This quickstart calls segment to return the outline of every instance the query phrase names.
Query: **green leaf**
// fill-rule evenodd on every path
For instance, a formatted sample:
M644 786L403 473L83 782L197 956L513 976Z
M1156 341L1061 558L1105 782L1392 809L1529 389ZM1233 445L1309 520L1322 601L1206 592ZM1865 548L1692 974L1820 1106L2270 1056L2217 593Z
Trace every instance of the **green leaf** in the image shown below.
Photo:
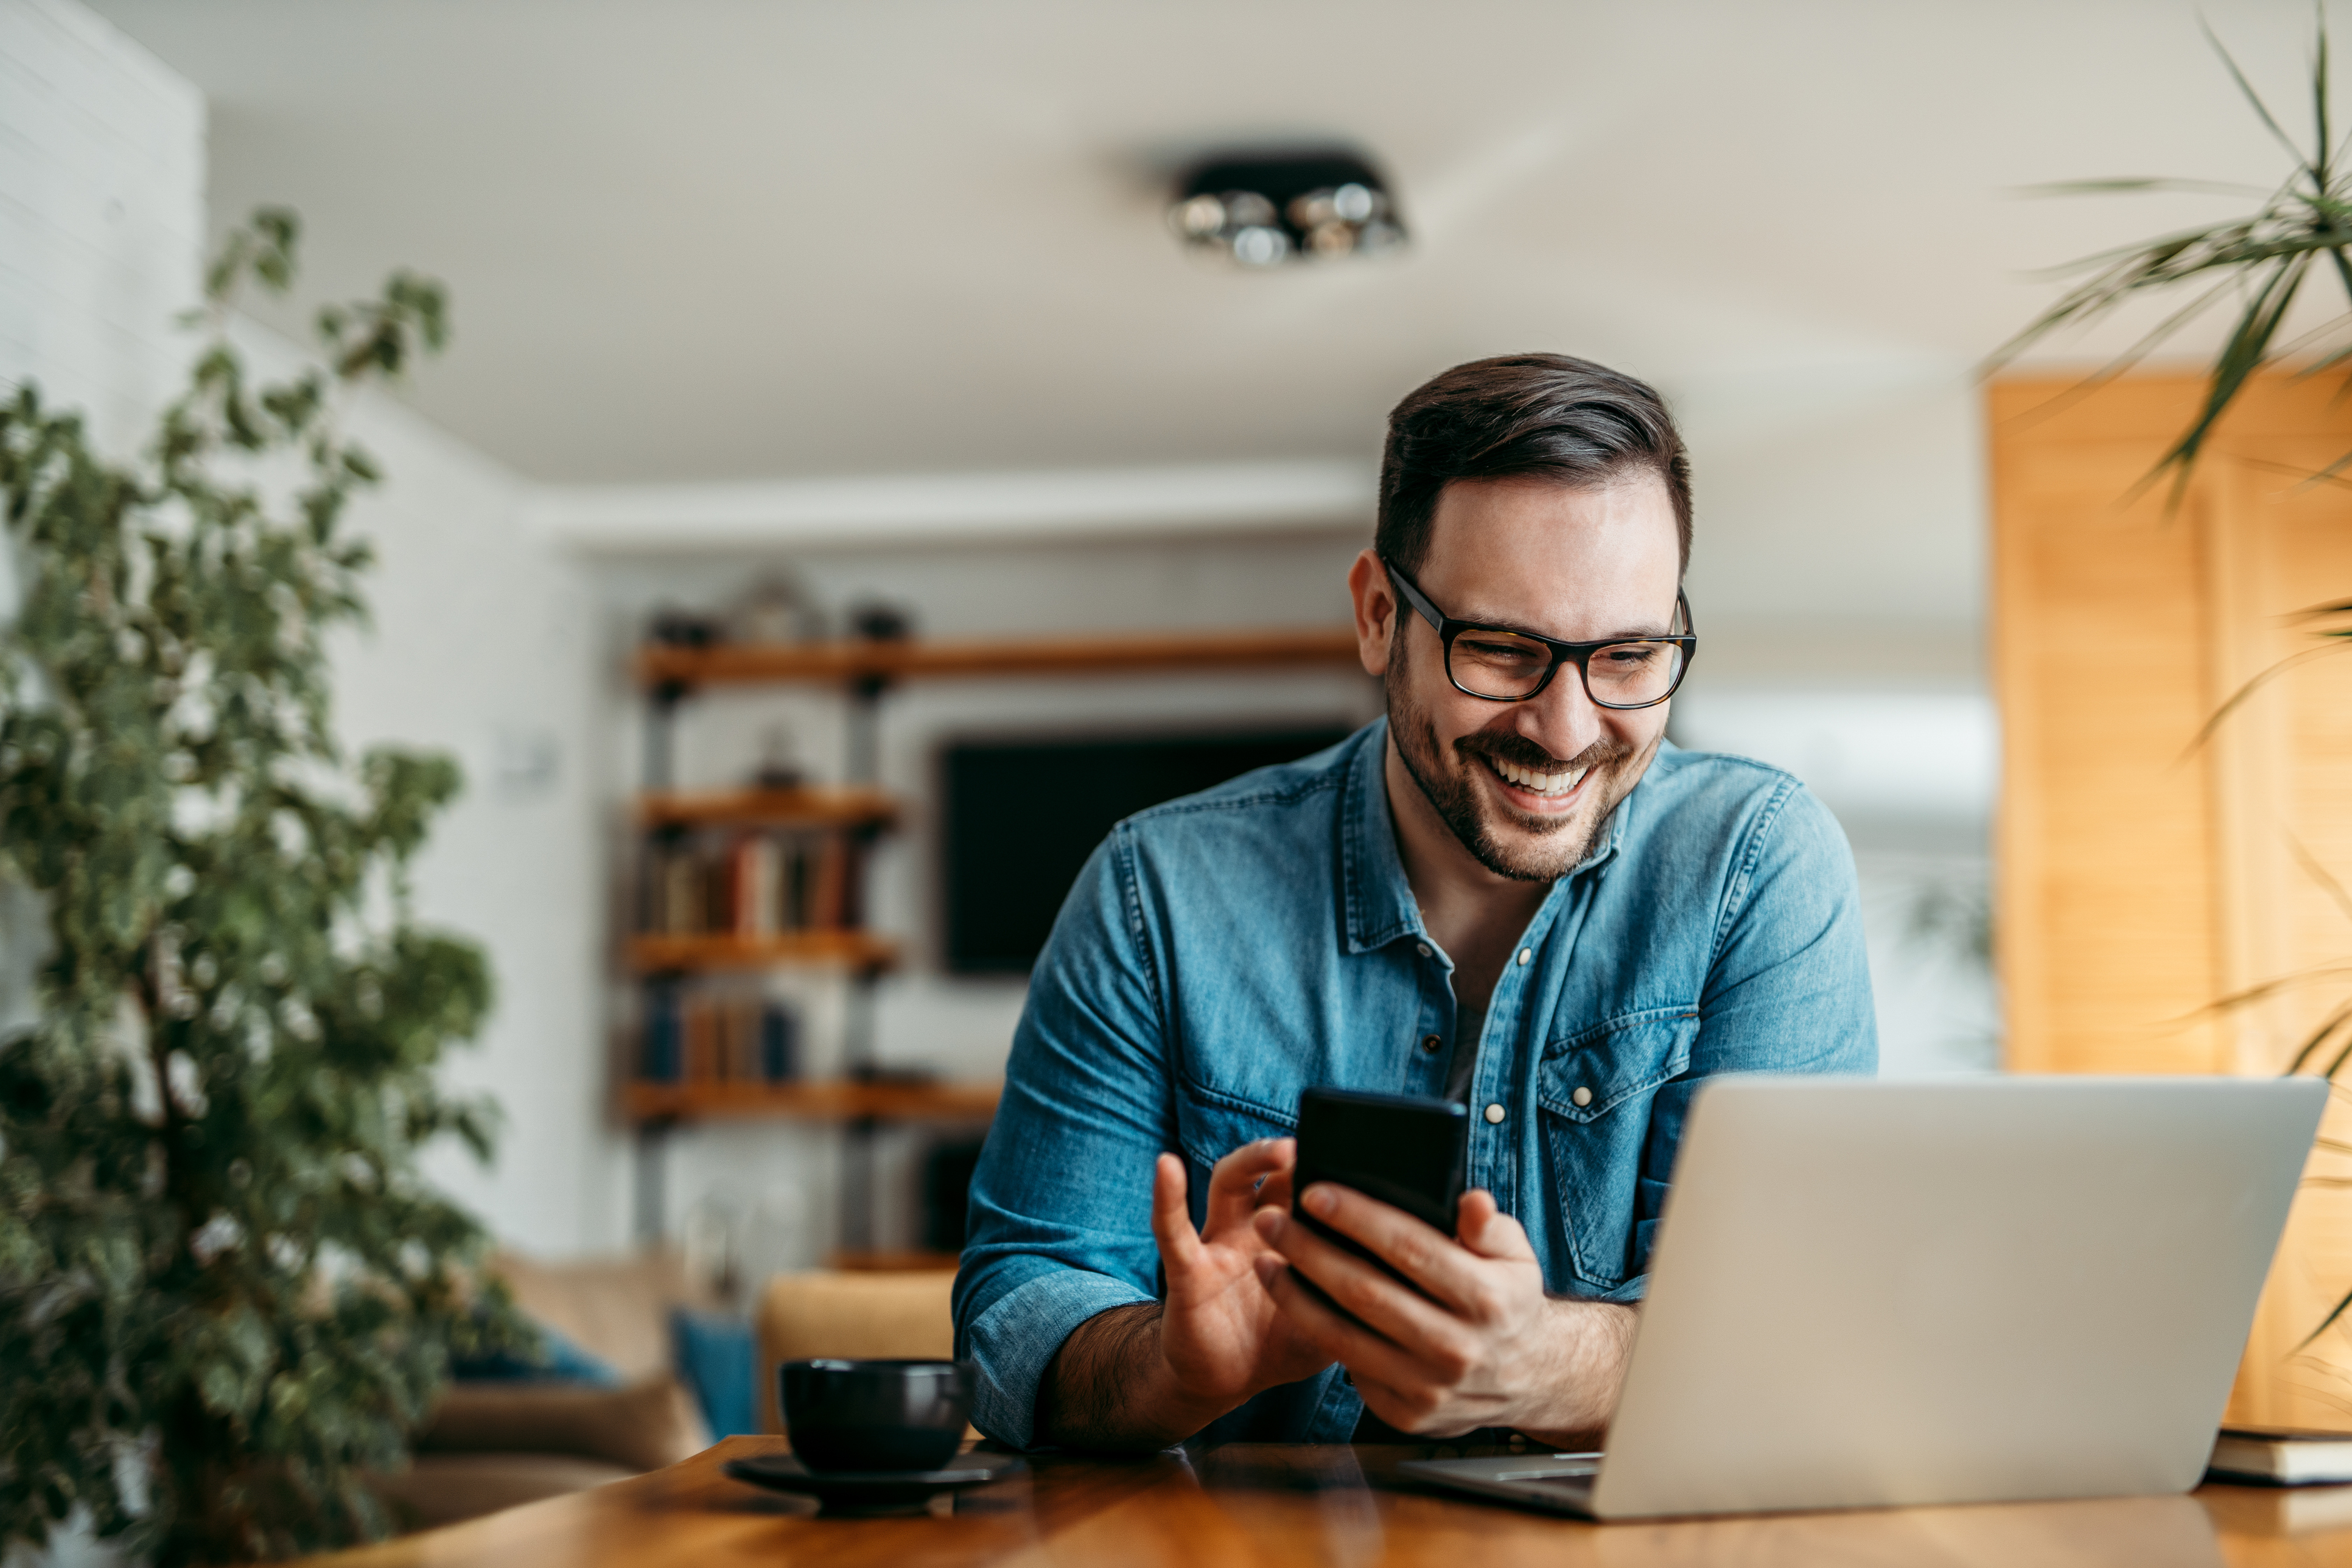
M397 272L378 296L320 312L338 364L257 386L221 334L222 310L246 284L290 285L299 229L291 213L266 208L226 238L206 275L210 339L194 357L187 390L161 413L144 467L116 466L89 447L78 415L47 407L30 384L0 400L0 500L25 585L17 616L0 626L0 865L42 896L49 929L35 1022L0 1038L0 1555L77 1508L138 1553L172 1562L240 1561L345 1546L385 1529L363 1478L400 1461L459 1333L480 1332L449 1279L477 1266L488 1239L471 1219L428 1191L417 1163L427 1142L447 1134L487 1154L490 1111L445 1101L435 1077L445 1053L479 1029L494 989L478 947L414 925L398 884L460 782L448 759L394 750L350 763L333 736L329 633L364 616L368 542L336 536L352 487L383 478L377 461L337 435L331 406L348 382L402 368L446 321L439 286ZM142 1466L145 1503L134 1515L117 1482L122 1463ZM289 466L308 470L289 498L274 477Z

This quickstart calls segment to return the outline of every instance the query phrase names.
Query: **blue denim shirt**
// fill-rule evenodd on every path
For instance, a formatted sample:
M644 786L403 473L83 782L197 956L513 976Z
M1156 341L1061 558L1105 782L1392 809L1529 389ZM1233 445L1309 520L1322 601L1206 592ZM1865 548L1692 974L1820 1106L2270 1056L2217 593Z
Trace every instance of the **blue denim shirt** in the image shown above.
M1078 877L1033 975L999 1110L970 1192L969 1231L954 1296L958 1353L979 1365L975 1424L1001 1442L1032 1447L1035 1395L1045 1367L1074 1328L1104 1310L1157 1299L1161 1279L1149 1218L1153 1162L1165 1150L1185 1158L1196 1225L1213 1163L1242 1143L1294 1130L1299 1092L1311 1086L1439 1096L1450 1053L1422 1048L1428 1035L1452 1046L1456 1016L1449 959L1426 935L1396 847L1384 784L1384 720L1327 752L1145 811L1118 825ZM1473 1116L1467 1175L1524 1225L1553 1293L1623 1301L1640 1297L1685 1116L1700 1080L1726 1071L1872 1072L1877 1051L1853 858L1835 819L1794 778L1757 763L1663 746L1588 859L1555 883L1494 989L1473 1076ZM1261 1394L1213 1429L1226 1439L1348 1441L1363 1408L1338 1368Z

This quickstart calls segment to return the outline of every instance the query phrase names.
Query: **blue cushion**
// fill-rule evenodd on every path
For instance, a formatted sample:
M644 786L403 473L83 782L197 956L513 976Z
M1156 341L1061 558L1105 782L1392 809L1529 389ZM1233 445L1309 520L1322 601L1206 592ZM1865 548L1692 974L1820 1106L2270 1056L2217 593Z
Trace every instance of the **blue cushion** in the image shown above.
M673 1311L671 1321L675 1357L680 1376L695 1396L713 1438L758 1433L756 1352L752 1326L739 1317L679 1309Z
M616 1369L551 1327L534 1322L530 1325L539 1342L530 1352L499 1350L451 1358L452 1376L458 1381L521 1382L569 1382L602 1387L619 1387L623 1382Z

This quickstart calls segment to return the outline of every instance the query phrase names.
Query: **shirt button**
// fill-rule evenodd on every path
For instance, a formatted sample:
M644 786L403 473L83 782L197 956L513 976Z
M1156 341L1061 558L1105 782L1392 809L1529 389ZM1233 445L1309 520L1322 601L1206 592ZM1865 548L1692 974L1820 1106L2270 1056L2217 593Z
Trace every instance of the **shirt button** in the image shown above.
M1593 1099L1591 1090L1587 1087L1580 1086L1574 1089L1570 1097L1573 1103L1580 1108L1589 1106Z
M1417 943L1417 952L1423 958L1432 957L1432 949L1425 943Z
M1441 1036L1432 1034L1423 1037L1421 1043L1423 1048L1425 1052L1435 1053L1441 1048L1443 1043Z
M1507 1113L1504 1106L1498 1103L1490 1103L1485 1110L1484 1114L1486 1121L1491 1124L1498 1124L1505 1121Z
M1517 959L1517 963L1523 966L1529 964L1532 958L1532 949L1523 948L1518 952Z

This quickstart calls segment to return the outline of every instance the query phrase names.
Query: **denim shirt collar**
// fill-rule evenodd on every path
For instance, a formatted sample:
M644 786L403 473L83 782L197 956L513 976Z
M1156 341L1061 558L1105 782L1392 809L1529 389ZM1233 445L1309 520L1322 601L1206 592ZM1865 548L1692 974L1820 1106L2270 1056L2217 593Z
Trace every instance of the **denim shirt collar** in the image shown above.
M1342 813L1342 908L1347 952L1357 954L1373 951L1402 937L1426 935L1420 910L1403 869L1385 785L1385 758L1390 725L1384 717L1366 731L1347 775ZM1534 924L1539 928L1566 887L1588 872L1597 875L1618 854L1640 792L1638 784L1612 813L1600 846L1553 886Z

